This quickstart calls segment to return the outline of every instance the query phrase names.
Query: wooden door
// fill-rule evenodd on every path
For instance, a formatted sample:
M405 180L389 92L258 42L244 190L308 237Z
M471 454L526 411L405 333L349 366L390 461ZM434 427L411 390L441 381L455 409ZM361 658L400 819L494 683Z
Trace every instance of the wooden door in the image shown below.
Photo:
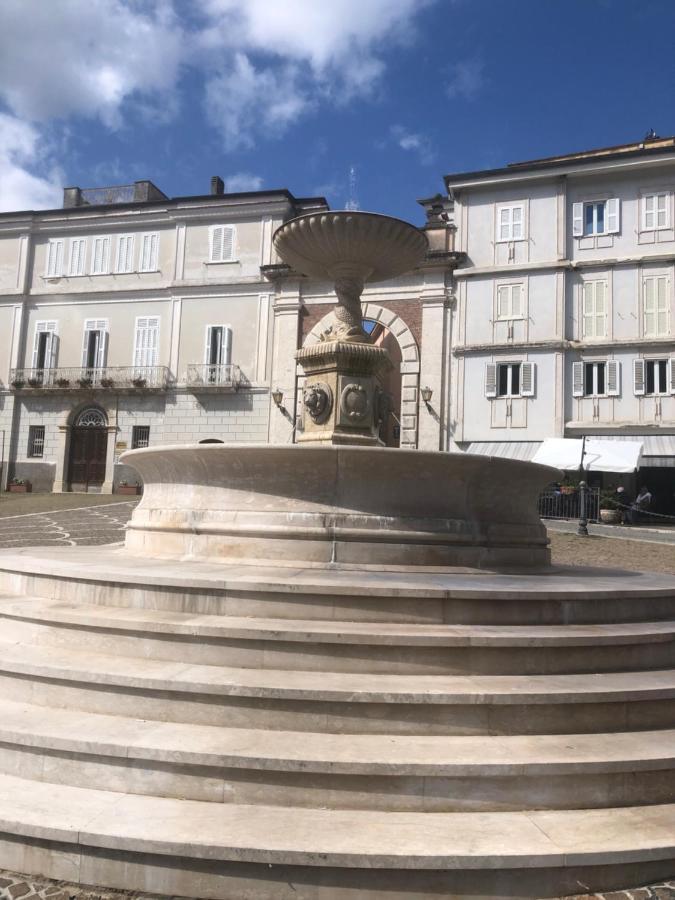
M101 487L105 478L108 432L106 428L86 427L74 427L71 434L69 476L70 489L76 491L87 491L91 488Z

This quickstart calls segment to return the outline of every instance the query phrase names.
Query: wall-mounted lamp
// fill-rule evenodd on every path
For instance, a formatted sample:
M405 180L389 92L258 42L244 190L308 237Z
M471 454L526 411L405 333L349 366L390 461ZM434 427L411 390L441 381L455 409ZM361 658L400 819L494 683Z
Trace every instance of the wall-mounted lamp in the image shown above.
M273 400L276 406L280 409L282 408L283 396L283 391L277 387L271 394Z
M433 390L428 386L426 386L421 389L421 395L422 399L427 406L429 404L433 395Z

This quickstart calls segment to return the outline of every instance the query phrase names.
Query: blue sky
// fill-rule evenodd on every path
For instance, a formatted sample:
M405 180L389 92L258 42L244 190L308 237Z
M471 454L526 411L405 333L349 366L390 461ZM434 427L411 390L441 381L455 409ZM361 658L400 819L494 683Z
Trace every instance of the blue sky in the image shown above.
M0 210L59 206L62 185L97 186L149 178L171 196L208 193L210 176L220 173L231 190L287 187L298 196L324 194L335 209L349 198L349 168L355 166L359 207L422 221L416 198L442 190L442 174L639 139L652 127L661 135L675 134L675 0L0 0Z

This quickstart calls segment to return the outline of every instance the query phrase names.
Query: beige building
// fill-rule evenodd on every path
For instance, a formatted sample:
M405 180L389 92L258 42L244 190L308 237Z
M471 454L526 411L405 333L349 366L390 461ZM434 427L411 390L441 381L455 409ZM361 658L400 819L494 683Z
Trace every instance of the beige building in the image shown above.
M0 325L7 337L0 348L0 419L3 484L14 478L30 480L33 490L111 491L124 480L135 481L135 473L116 463L124 448L202 440L284 442L295 439L299 377L293 353L330 323L333 299L327 285L312 284L278 263L271 243L274 230L289 217L328 209L324 198L296 198L286 190L224 194L221 178L214 177L209 195L169 199L149 181L107 189L65 189L63 209L0 214ZM423 267L408 277L367 291L365 312L375 338L390 347L396 365L388 384L395 401L382 435L389 445L447 447L447 423L443 414L449 344L449 277L457 258L452 249L452 227L433 215L427 229L433 249ZM420 385L432 388L433 403L420 401Z

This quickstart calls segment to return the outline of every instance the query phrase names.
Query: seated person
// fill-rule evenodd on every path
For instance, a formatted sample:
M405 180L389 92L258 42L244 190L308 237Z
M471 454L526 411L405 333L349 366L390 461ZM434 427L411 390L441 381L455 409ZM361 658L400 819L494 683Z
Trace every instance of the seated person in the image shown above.
M648 511L651 506L652 500L652 495L646 486L642 486L634 502L626 512L626 524L632 525L637 524L640 520Z

